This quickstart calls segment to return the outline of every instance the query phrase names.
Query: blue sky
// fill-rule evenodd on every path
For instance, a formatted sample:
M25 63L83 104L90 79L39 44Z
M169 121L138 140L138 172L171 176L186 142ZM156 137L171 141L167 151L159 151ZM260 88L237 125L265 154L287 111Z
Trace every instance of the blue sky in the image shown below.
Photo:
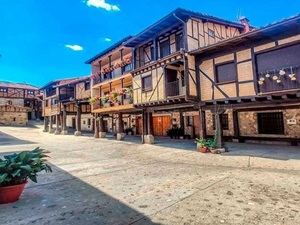
M250 1L234 0L145 0L49 0L0 0L0 80L31 83L35 85L41 85L55 79L80 76L90 74L90 67L83 62L120 39L130 34L136 34L177 7L185 8L232 20L236 20L239 14L248 17L252 25L261 26L300 13L300 1L294 0L282 0L264 1L254 0Z

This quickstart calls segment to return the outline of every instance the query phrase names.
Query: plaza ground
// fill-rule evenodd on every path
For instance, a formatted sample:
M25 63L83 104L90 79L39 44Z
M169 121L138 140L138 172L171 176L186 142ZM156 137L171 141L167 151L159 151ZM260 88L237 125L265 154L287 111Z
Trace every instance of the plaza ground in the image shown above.
M195 151L195 144L191 141L170 140L165 138L159 139L156 145L141 145L138 137L131 137L124 141L116 141L111 138L105 139L94 139L90 133L80 137L55 135L41 132L41 125L25 128L0 127L0 154L28 150L38 146L51 151L49 160L54 170L52 174L40 174L38 184L29 183L26 188L20 200L16 203L4 205L0 205L0 225L31 224L73 224L77 225L104 224L168 224L172 225L209 224L300 224L300 147L274 145L240 144L226 143L231 151L222 155L202 154Z

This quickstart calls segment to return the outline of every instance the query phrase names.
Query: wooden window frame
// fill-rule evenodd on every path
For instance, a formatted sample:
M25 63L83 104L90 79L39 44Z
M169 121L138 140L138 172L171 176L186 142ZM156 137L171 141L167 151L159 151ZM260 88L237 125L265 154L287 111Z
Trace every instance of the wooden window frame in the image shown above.
M8 92L8 88L2 87L0 87L0 92L3 93L7 93Z
M143 92L147 92L152 91L153 87L153 83L152 76L151 74L146 76L145 76L141 78L142 93ZM145 85L143 81L144 81L145 78L152 78L150 79L151 81L151 87L149 87L145 88L144 85Z
M159 41L159 52L160 54L159 53L160 59L161 59L166 57L170 55L171 53L170 41L170 37L166 37L168 38L165 40L164 39ZM162 55L161 47L162 43L166 43L167 42L168 44L168 54L163 56Z
M224 84L235 83L237 80L237 76L238 76L237 72L237 68L236 64L234 60L229 61L216 64L214 64L214 74L215 82L218 84ZM219 78L218 67L226 65L228 65L229 64L233 64L234 69L235 73L235 75L234 79L231 80L219 81Z
M209 37L215 38L216 37L215 32L215 31L209 28L208 29L207 33Z
M258 134L263 135L284 135L285 133L284 121L284 117L283 112L261 112L257 113L257 128ZM265 119L268 114L273 114L274 117L272 118L269 117L268 119L270 120L274 119L275 124L280 126L276 127L274 125L274 123L269 123L267 125L264 123L267 123L266 121L262 122L262 119ZM269 127L271 126L273 128L269 129L264 129L264 127ZM274 114L276 114L279 116L274 116ZM273 124L273 127L271 125L269 124ZM263 117L264 115L265 117L265 118ZM278 128L277 130L275 129ZM271 132L272 131L274 132Z

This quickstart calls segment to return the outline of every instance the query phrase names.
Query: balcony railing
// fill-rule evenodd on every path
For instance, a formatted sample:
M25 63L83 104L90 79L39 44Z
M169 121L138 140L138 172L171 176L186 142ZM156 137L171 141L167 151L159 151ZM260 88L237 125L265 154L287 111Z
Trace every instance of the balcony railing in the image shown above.
M167 97L178 96L180 94L179 85L179 81L177 80L178 81L168 82L166 84L166 95Z
M105 101L102 99L99 100L94 103L93 104L93 110L99 109L102 108L107 108L114 107L118 106L125 105L133 104L133 97L131 96L126 96L126 95L122 97L120 96L119 95L115 102L110 100Z
M95 75L93 79L93 84L95 85L100 83L103 82L107 81L120 77L125 74L130 72L132 69L132 64L128 64L122 67L118 67L120 68L115 69L108 73L99 75Z

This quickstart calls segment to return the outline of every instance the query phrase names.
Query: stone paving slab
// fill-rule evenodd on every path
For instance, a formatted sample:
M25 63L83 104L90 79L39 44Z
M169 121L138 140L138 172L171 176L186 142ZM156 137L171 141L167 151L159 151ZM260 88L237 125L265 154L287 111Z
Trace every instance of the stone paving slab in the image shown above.
M37 128L21 128L1 127L2 136L8 134L11 143L0 145L0 155L9 152L27 150L39 146L51 151L49 161L52 165L54 172L50 174L41 174L38 178L39 184L29 183L26 187L25 192L17 203L4 205L0 205L0 225L55 224L85 225L96 224L168 224L172 225L181 224L299 224L300 206L300 167L298 157L297 148L279 147L291 155L280 152L278 147L270 150L270 146L260 145L242 145L240 149L234 144L235 151L223 155L201 154L190 149L184 150L184 143L178 148L173 144L141 145L134 141L124 142L105 139L95 139L89 136L75 137L71 135L63 136L56 136L42 132ZM281 158L270 158L272 150L276 152ZM251 156L253 148L257 148L257 155Z

